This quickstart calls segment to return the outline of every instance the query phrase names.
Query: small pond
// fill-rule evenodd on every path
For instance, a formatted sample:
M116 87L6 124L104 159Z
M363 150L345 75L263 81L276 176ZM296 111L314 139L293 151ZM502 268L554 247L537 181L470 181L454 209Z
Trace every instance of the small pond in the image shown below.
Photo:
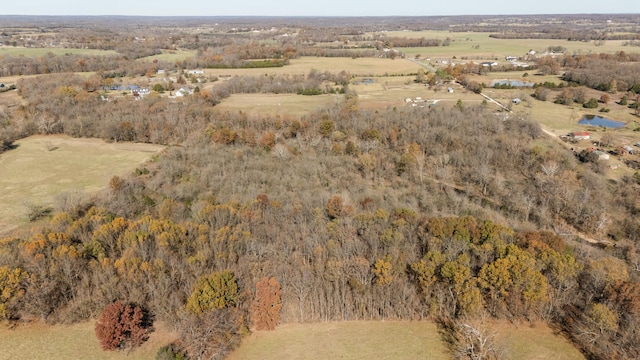
M522 87L533 87L535 83L526 82L518 80L495 80L491 83L490 87L495 87L496 85L501 86Z
M582 119L578 121L578 124L584 125L599 126L609 128L621 128L625 126L625 122L616 121L595 115L585 115Z

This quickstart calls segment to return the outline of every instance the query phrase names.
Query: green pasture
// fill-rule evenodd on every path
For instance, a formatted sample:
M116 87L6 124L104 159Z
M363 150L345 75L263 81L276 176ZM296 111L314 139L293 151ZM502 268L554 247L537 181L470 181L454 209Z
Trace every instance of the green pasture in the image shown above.
M63 136L33 136L15 142L18 148L0 154L0 218L0 235L27 224L27 212L30 205L53 206L56 198L61 193L73 191L90 194L106 188L113 175L125 175L164 148L156 145L125 143L109 143L96 139L76 139Z
M4 55L32 57L41 57L50 53L59 56L70 54L89 55L100 55L105 56L118 54L112 50L81 49L52 48L34 48L12 47L5 47L0 47L0 57Z
M196 51L186 50L166 50L161 54L155 55L138 59L140 61L152 61L154 60L170 62L178 62L192 57L196 55Z

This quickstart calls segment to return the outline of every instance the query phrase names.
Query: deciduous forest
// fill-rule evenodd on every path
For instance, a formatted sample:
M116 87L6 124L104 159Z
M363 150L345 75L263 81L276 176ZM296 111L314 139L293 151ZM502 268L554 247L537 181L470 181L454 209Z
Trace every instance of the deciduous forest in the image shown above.
M97 319L104 349L131 348L141 343L152 321L167 321L181 336L166 352L171 358L222 359L251 329L270 330L283 323L358 320L433 320L453 339L452 350L457 358L495 358L495 354L463 336L476 318L489 317L519 321L544 321L556 326L589 358L632 359L640 357L640 269L638 177L606 178L601 162L582 160L543 133L535 118L505 118L479 103L435 108L398 107L376 110L362 108L347 72L312 71L306 75L237 76L178 99L155 92L141 98L125 96L105 101L99 92L124 76L142 82L160 69L175 71L183 82L190 80L186 69L217 67L241 68L254 61L274 61L268 66L284 66L297 56L380 57L389 46L404 47L449 46L439 39L375 38L366 34L372 24L357 21L348 29L320 21L303 29L298 37L253 37L238 31L244 24L226 24L227 32L197 34L174 19L164 27L139 28L125 21L131 32L62 29L30 40L36 47L44 40L64 43L67 48L113 50L111 55L53 54L31 58L1 54L0 76L26 75L15 82L19 104L2 103L0 114L0 149L10 151L15 140L36 134L55 134L167 145L166 150L128 176L112 176L108 188L91 198L57 203L51 216L0 241L0 315L6 320L35 319L57 324ZM566 82L605 91L637 92L637 54L553 58ZM307 94L311 90L320 94L339 94L339 102L300 116L216 111L216 106L235 93ZM196 50L195 56L182 61L143 61L145 57L178 48ZM280 26L284 34L301 25L296 20L270 19L262 27ZM3 27L2 42L18 41L19 28ZM110 333L107 326L115 317L127 325L118 333ZM434 80L465 76L448 67ZM316 43L336 40L335 47L318 47ZM349 43L371 44L363 49L350 48ZM126 45L145 37L144 46ZM554 40L560 29L545 33ZM22 19L22 28L36 20ZM406 27L418 26L408 19Z

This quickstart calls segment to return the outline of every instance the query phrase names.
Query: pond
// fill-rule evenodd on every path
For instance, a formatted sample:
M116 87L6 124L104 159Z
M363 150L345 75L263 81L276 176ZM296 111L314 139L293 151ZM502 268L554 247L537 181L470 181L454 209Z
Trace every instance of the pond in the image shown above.
M584 125L599 126L609 128L621 128L625 126L625 123L623 122L611 120L597 115L585 115L582 119L578 121L578 124Z
M490 87L495 87L496 85L500 86L521 87L533 87L535 83L526 82L518 80L495 80L491 83Z

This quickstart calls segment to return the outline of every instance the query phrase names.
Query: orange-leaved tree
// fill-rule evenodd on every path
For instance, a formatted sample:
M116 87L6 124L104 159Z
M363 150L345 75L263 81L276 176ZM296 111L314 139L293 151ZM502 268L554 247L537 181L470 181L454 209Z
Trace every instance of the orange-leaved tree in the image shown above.
M274 330L280 321L282 305L281 294L281 286L275 277L268 278L264 276L256 285L256 296L251 307L252 317L257 330Z

